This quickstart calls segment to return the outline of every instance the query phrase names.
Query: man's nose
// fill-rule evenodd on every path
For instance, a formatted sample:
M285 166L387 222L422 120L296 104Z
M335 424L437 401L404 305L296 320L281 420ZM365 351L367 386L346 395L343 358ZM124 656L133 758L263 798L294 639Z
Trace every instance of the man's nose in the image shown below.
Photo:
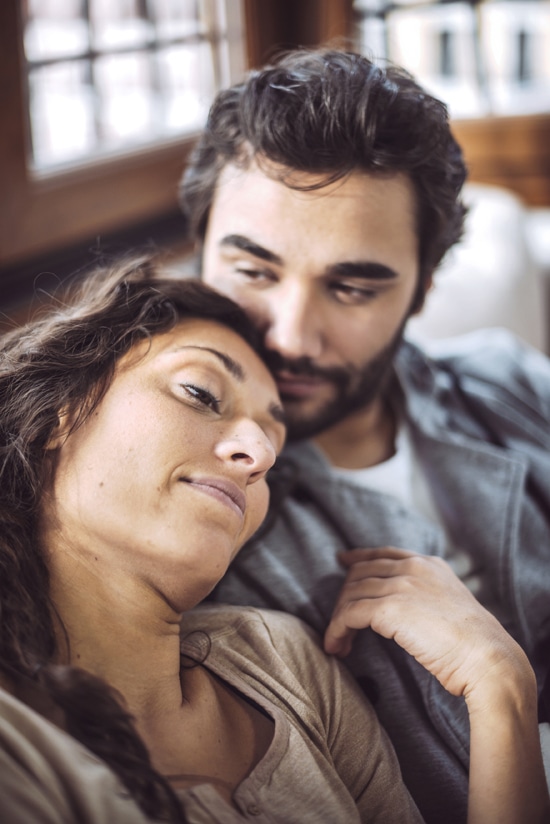
M292 283L269 295L269 303L266 314L265 341L267 347L288 359L295 359L304 357L315 359L321 355L322 349L322 337L320 319L309 291L305 289L298 284Z

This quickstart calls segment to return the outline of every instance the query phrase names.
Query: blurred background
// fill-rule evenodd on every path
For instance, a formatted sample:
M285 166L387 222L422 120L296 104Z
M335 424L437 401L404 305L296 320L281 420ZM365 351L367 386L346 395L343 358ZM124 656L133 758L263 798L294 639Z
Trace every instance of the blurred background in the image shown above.
M0 141L0 312L24 314L35 300L37 282L47 291L47 271L56 280L86 265L96 254L151 243L182 259L188 250L181 247L183 220L177 209L176 190L186 157L217 90L238 80L248 68L264 63L283 48L330 42L354 48L379 61L391 60L408 68L425 87L446 102L469 166L475 203L486 185L502 190L508 203L522 216L521 242L530 256L525 269L535 263L542 280L535 300L544 302L550 259L550 0L431 0L67 0L3 0L0 9L0 85L2 121ZM504 249L507 240L502 232L494 241Z

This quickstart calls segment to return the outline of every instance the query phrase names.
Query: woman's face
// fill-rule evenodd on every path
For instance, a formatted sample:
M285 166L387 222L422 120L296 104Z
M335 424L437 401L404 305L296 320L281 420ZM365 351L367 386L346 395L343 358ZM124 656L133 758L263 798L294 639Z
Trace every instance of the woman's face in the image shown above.
M113 381L99 405L85 423L65 439L61 434L49 446L57 451L52 492L44 508L45 541L54 563L57 553L69 553L102 576L129 574L155 586L178 609L188 608L205 596L223 575L237 551L263 521L268 503L267 474L283 444L285 432L278 394L273 379L259 358L235 332L213 321L188 318L171 331L138 344L119 361Z

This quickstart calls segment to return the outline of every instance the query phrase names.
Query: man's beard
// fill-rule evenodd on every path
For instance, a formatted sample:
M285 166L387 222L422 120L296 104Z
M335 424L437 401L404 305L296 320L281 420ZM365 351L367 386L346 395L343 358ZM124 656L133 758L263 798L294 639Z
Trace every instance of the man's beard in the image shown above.
M300 415L300 401L281 394L287 420L288 432L288 440L296 440L314 437L342 420L354 412L367 408L381 395L392 373L395 354L403 339L404 323L390 342L377 356L360 367L340 367L326 368L316 367L309 358L287 359L275 352L270 352L268 356L269 367L275 374L280 371L290 372L295 375L319 377L333 384L335 390L333 399L309 417L305 418Z

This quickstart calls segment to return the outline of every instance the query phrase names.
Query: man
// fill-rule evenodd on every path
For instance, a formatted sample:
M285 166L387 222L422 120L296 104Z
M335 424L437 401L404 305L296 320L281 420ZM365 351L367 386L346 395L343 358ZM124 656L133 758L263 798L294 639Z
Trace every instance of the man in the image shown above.
M459 197L466 173L459 147L451 135L444 106L397 68L380 69L358 55L328 51L294 53L218 96L181 186L182 204L192 232L201 244L204 280L240 302L262 331L288 418L291 442L274 483L271 517L265 530L242 551L215 596L221 600L292 611L324 634L327 651L346 653L356 627L339 599L347 570L373 556L360 550L340 558L338 552L367 547L391 558L394 546L445 559L486 608L492 611L526 650L542 684L547 671L550 628L550 367L545 359L502 334L486 334L481 349L470 340L440 359L431 359L402 337L408 317L420 310L437 264L461 235L465 211ZM468 723L462 698L451 696L392 640L367 629L358 633L346 662L371 698L397 750L406 782L427 822L465 822L468 760Z

